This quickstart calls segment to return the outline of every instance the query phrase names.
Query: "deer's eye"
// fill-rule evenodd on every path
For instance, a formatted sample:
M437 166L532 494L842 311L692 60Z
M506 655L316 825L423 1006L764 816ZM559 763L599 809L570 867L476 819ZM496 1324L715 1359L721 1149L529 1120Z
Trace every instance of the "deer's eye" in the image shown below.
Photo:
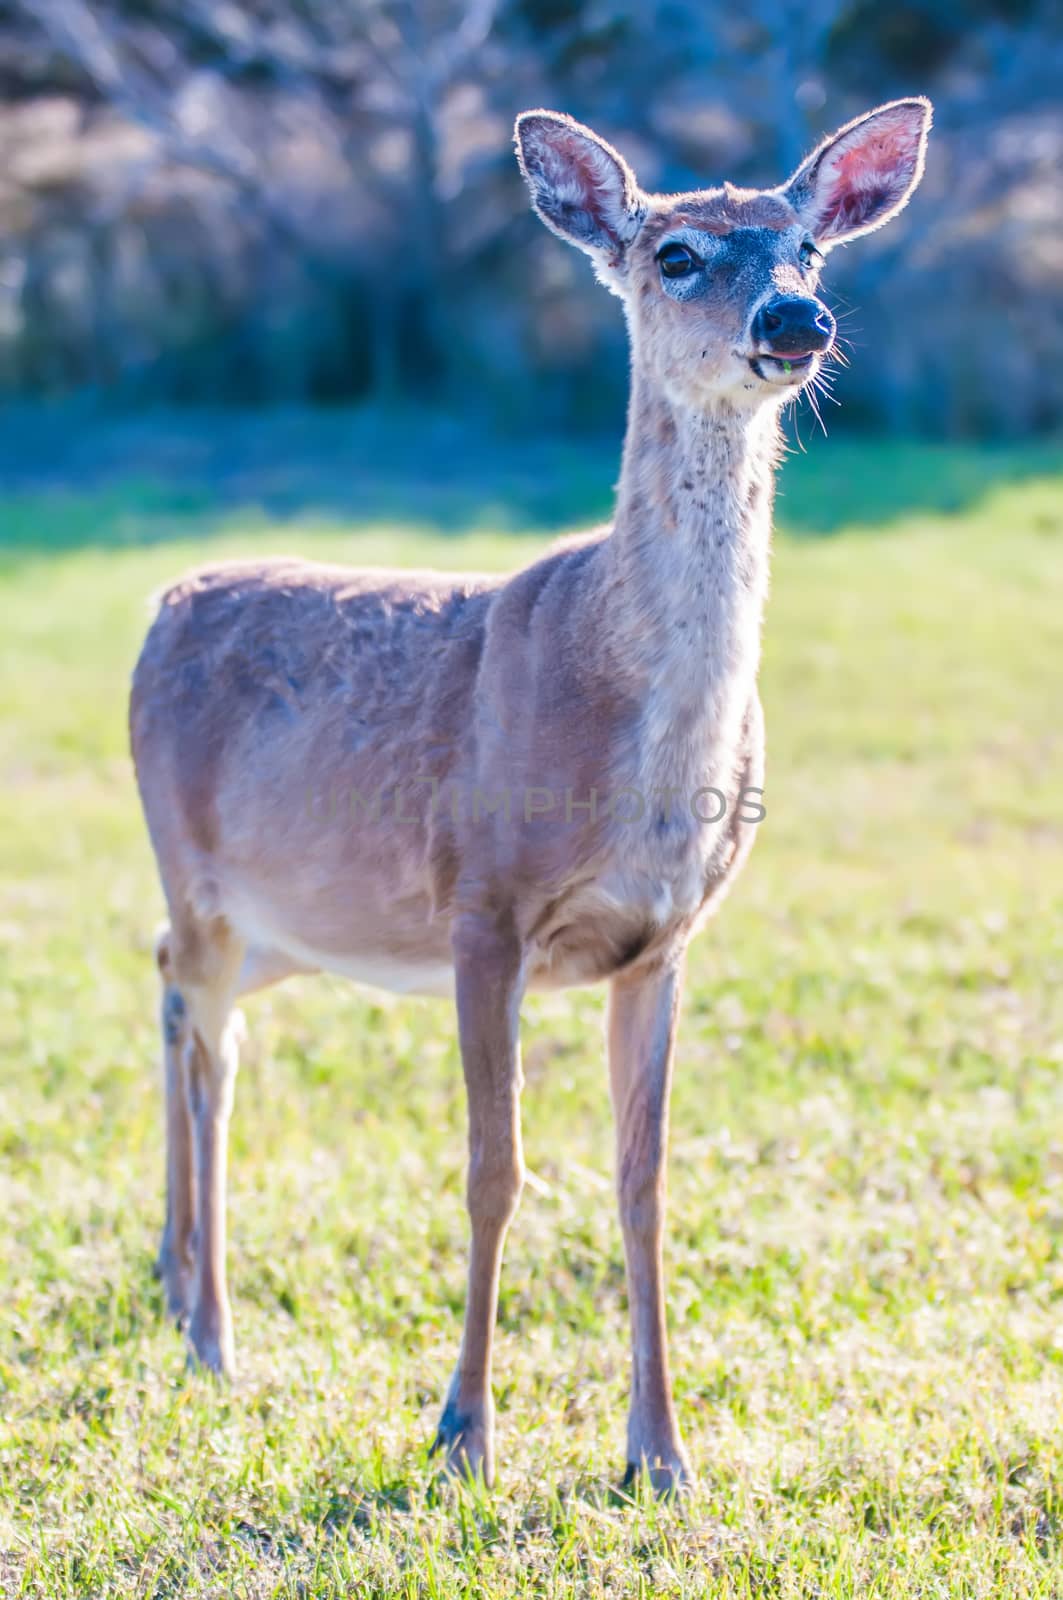
M699 258L687 247L677 242L672 242L664 245L658 253L656 258L663 276L667 278L678 278L688 275L699 268L702 264Z
M803 242L800 248L799 257L802 266L809 268L824 258L818 249L814 241L809 239Z

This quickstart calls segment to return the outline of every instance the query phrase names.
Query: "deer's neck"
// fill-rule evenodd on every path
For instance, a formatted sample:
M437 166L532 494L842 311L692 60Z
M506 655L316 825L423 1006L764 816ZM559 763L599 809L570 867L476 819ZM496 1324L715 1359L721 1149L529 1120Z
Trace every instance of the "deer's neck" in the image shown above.
M653 776L695 780L715 772L726 778L754 687L759 661L761 620L767 590L772 498L779 434L774 409L745 415L723 407L700 413L677 405L635 374L613 536L610 541L611 575L609 617L601 619L613 647L616 670L636 674L636 689L643 706L643 757Z

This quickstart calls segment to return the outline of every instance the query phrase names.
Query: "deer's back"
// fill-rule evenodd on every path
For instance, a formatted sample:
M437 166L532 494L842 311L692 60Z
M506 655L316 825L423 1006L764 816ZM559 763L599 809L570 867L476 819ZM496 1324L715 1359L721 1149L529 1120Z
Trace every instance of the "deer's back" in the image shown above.
M252 563L225 563L194 571L164 592L134 672L130 706L131 744L148 825L169 899L183 896L204 913L240 911L230 902L276 900L285 879L290 893L322 908L321 924L328 924L338 875L348 871L369 903L386 887L390 897L423 897L425 859L433 844L426 831L392 826L392 792L448 769L468 725L487 613L499 585L491 579L360 571L282 559Z
M453 578L443 574L361 570L281 558L266 561L220 563L195 570L163 591L134 673L131 702L133 744L175 720L212 734L215 719L231 734L235 714L283 723L319 714L334 717L354 711L368 729L435 698L451 656L465 656L480 646L486 612L496 585L490 578Z

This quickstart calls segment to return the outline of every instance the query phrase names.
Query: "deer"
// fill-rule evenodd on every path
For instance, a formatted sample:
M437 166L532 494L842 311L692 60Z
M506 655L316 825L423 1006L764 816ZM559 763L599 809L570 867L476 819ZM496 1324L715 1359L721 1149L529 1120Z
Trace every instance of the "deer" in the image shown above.
M736 880L763 814L764 726L757 686L782 409L815 379L836 343L836 321L817 290L825 255L897 216L921 179L932 107L919 96L886 103L840 128L775 189L720 187L663 196L642 191L623 156L569 115L532 109L516 120L515 147L534 210L551 231L589 256L600 281L624 303L632 369L627 425L612 524L563 541L510 577L347 569L293 558L227 561L195 569L161 594L131 681L130 732L136 776L169 916L157 941L166 1115L166 1217L157 1265L169 1312L187 1329L190 1361L219 1376L234 1372L233 1325L226 1278L226 1156L242 1022L236 999L295 973L331 972L399 993L452 995L467 1096L469 1252L464 1334L433 1444L452 1474L494 1481L492 1350L504 1242L522 1191L520 1008L527 991L607 982L606 1040L631 1335L626 1471L669 1493L691 1480L669 1380L663 1254L670 1089L686 948Z

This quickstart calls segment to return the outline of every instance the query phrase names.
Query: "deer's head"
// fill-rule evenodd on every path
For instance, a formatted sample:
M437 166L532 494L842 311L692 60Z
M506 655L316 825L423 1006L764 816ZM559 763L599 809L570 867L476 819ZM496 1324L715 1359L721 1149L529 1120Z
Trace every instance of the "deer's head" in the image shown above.
M624 158L592 131L561 114L540 110L524 113L515 124L518 157L538 214L553 231L591 256L599 278L625 301L637 365L678 401L700 407L719 399L750 407L791 396L815 374L837 333L834 318L817 293L820 269L828 250L881 226L902 209L922 176L932 106L922 97L891 102L855 120L821 144L783 185L763 192L730 186L674 195L644 194Z

